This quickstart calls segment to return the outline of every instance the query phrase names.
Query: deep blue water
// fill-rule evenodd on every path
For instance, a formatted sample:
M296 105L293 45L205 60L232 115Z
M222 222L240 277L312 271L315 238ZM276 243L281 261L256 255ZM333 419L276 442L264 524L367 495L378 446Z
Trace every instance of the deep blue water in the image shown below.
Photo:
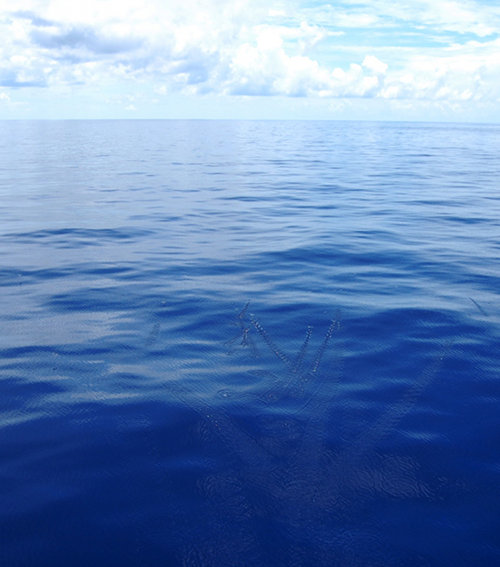
M367 567L500 565L500 387L499 380L500 126L377 123L181 121L0 122L0 566L6 567L53 566L314 566Z

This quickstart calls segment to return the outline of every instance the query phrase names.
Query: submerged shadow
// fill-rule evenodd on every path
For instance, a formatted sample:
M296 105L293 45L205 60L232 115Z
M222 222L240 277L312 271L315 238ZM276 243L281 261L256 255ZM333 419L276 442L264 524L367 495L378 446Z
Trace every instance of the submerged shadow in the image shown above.
M422 393L436 377L451 348L451 343L444 346L397 402L386 408L370 427L342 443L332 444L332 414L341 383L343 361L340 337L342 329L340 311L335 314L315 348L312 327L308 326L299 349L293 355L284 351L252 312L248 302L235 318L237 334L224 343L230 356L244 348L258 368L260 360L264 368L252 372L263 379L261 387L245 395L226 389L223 394L228 403L210 404L207 392L193 392L178 383L173 388L178 398L197 413L205 443L222 447L214 472L200 478L197 485L204 508L203 516L208 524L202 531L206 536L187 547L182 559L184 565L281 565L286 566L321 565L360 565L387 566L399 564L370 521L370 502L377 500L433 498L433 488L420 479L418 464L413 458L384 453L380 447L382 439L389 435L412 409ZM427 565L425 558L420 558L420 565Z

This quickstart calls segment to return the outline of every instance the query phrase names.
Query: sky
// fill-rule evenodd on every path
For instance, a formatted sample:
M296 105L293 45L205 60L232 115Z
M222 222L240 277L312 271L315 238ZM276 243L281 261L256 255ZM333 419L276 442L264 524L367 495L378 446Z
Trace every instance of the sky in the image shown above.
M0 0L0 119L181 118L391 120L500 123L500 2L496 0L307 0L82 0L76 3L65 0Z

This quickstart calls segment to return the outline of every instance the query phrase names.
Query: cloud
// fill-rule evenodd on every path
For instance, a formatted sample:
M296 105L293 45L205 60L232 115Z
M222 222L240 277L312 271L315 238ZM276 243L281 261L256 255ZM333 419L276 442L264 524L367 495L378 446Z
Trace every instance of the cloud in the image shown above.
M317 22L329 28L362 28L373 32L376 28L383 29L416 31L422 34L433 30L439 33L455 32L468 35L473 34L479 37L485 37L492 34L498 34L500 19L500 7L470 0L400 0L396 3L392 0L360 0L354 3L346 0L340 2L319 4L305 8L305 12Z
M86 26L72 26L68 28L50 30L44 29L35 29L31 31L30 36L34 44L43 48L61 50L65 49L76 50L83 50L93 54L104 55L122 53L133 50L140 46L140 41L133 38L100 35L94 30Z
M378 59L378 58L372 55L367 55L363 61L362 66L376 74L381 75L385 74L389 66Z
M469 35L471 33L480 37L484 37L498 32L498 23L500 16L500 12L498 8L481 5L479 3L466 0L457 1L455 0L421 0L418 2L413 3L413 9L408 12L406 18L410 17L415 20L425 25Z
M17 88L24 87L44 87L47 85L46 78L43 72L39 72L36 68L31 70L29 59L23 56L14 56L9 59L9 61L0 68L0 86L5 87Z
M19 0L19 11L0 13L0 85L7 87L54 87L64 85L93 85L97 88L120 81L125 84L149 84L151 93L166 94L174 91L192 94L215 93L229 95L337 98L423 99L440 101L497 100L500 95L500 65L498 61L500 20L500 9L467 0L405 0L395 3L391 0L378 0L311 5L298 1L268 3L261 0L186 0L179 2L152 0L142 3L130 0L88 0L75 6L62 0Z
M439 55L427 54L415 54L409 58L404 68L394 73L386 80L380 96L388 98L422 98L440 100L446 99L452 101L477 100L500 100L500 60L498 56L500 49L500 39L484 43L470 42L462 46L452 46Z
M11 16L16 18L29 20L34 26L41 27L51 27L55 23L40 17L33 12L26 10L21 10L19 11L11 13Z
M320 65L317 61L302 55L291 56L286 53L282 40L276 34L272 34L266 29L262 29L254 45L247 44L241 45L231 62L231 73L227 82L227 91L232 94L257 95L315 96L324 97L362 97L374 94L379 86L379 75L385 71L388 66L373 56L366 56L362 66L358 64L350 64L347 70L337 67L332 70Z

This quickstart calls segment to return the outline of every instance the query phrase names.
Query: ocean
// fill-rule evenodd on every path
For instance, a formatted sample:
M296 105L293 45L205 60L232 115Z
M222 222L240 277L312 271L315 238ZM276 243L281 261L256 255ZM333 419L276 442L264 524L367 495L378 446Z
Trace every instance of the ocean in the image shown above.
M5 121L0 123L0 559L1 567L59 566L370 567L500 565L500 386L499 381L500 125L471 124L265 121Z

